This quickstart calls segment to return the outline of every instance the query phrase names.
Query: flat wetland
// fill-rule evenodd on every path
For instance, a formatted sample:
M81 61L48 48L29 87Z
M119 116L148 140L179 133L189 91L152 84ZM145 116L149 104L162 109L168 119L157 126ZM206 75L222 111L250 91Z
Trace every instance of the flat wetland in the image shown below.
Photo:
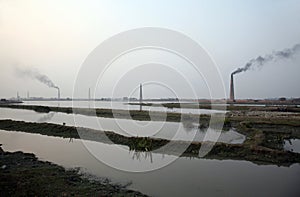
M0 192L1 196L49 196L49 194L52 196L146 196L139 192L126 189L121 185L112 184L107 181L91 180L78 173L78 170L72 169L67 170L62 167L49 162L39 161L34 154L24 153L19 151L17 152L4 152L0 147L0 165L2 169L0 171L0 182L1 190Z
M243 143L235 144L220 142L216 142L210 152L203 157L199 156L199 148L210 141L196 141L190 142L182 140L173 140L172 145L162 151L162 147L171 142L171 140L152 136L143 137L122 135L111 130L103 130L44 122L31 122L6 118L0 119L0 130L17 133L22 132L69 139L79 139L103 144L124 146L130 153L146 155L148 154L163 155L170 157L178 156L183 159L187 158L202 161L206 160L217 161L226 161L249 162L257 166L275 166L287 168L300 164L300 153L291 148L287 150L285 144L289 141L300 140L300 117L299 108L295 106L232 106L227 106L223 124L223 132L233 129L241 135L245 136ZM141 192L137 192L118 184L91 180L84 177L74 169L68 170L53 163L41 161L34 155L21 152L9 152L1 149L0 156L1 178L0 185L2 189L1 196L17 196L17 194L32 195L42 195L49 194L63 196L69 196L73 195L80 196L90 195L111 196L143 196L144 190L148 195L157 194L148 191L146 186L133 187ZM22 110L28 110L44 114L55 113L76 114L106 118L129 119L137 121L165 121L189 125L197 125L198 132L204 132L211 127L221 123L217 121L211 122L211 114L182 114L175 112L154 112L133 110L96 108L98 109L30 105L16 105L2 104L0 108L6 108ZM162 106L167 108L178 107L193 107L190 105L180 105L176 103L166 103ZM212 109L212 105L199 105L200 109ZM40 183L32 187L27 187L36 182ZM186 147L185 152L180 152L182 147ZM292 194L300 191L293 188ZM18 187L17 191L11 188ZM162 192L157 195L167 194ZM0 142L2 144L10 142ZM146 103L142 105L151 105Z

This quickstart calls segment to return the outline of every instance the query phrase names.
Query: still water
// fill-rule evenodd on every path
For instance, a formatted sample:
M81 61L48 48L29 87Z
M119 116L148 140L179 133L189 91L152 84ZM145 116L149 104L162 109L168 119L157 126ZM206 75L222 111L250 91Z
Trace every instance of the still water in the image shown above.
M60 138L20 132L4 131L0 131L0 143L3 144L3 149L7 151L21 151L33 153L40 159L53 162L68 168L80 167L84 172L97 177L106 177L115 183L133 183L128 187L130 188L152 196L299 196L300 190L299 186L300 176L300 164L295 164L290 167L279 167L274 165L260 166L247 161L219 160L214 160L183 158L179 158L174 162L160 169L154 171L143 173L132 173L126 172L109 167L90 154L85 147L83 143L94 143L102 154L117 158L122 158L123 165L129 165L137 168L141 165L146 165L150 166L172 158L173 156L154 153L147 157L143 155L136 157L134 152L130 152L127 148L127 153L122 155L112 154L114 150L121 147L116 145L109 145L97 142L90 142L82 140L72 140ZM126 149L126 147L121 148Z
M64 123L69 126L76 126L95 129L115 132L127 136L149 136L173 140L196 141L202 142L207 132L199 129L199 125L195 124L182 122L178 123L174 122L144 121L140 121L121 119L104 118L80 115L76 114L56 113L57 112L43 113L38 113L34 111L4 108L0 108L0 119L10 119L31 122L45 122L58 124L62 124ZM211 135L220 135L217 142L222 142L234 144L244 143L245 136L237 132L233 128L228 131L224 131L220 133L214 130L210 130Z
M72 107L72 106L80 108L96 108L115 109L134 110L138 110L141 108L137 105L129 105L129 104L125 102L121 102L113 101L115 102L103 101L97 101L93 102L85 101L73 101L75 102L69 101L24 101L23 105L39 105L43 106L68 107ZM142 110L147 110L165 112L189 113L194 114L209 114L214 113L223 112L225 111L217 110L198 109L174 108L168 108L161 106L162 107L154 106L156 107L147 106L143 106Z
M285 140L284 149L287 150L294 152L300 153L300 139L291 139L289 140Z

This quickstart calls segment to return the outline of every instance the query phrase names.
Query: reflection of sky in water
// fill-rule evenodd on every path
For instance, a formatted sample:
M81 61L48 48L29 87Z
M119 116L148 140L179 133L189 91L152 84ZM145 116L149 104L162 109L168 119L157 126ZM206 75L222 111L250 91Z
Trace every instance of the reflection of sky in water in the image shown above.
M284 149L287 150L294 152L300 153L300 139L291 139L289 140L285 140Z
M74 117L76 115L76 126L83 127L101 130L112 131L118 133L122 135L131 136L152 136L158 138L170 139L174 140L199 141L203 141L204 137L206 133L199 129L197 124L187 123L189 122L178 123L174 122L144 121L138 121L122 119L100 118L89 116L49 112L51 113L39 113L29 110L10 109L4 108L0 108L0 119L10 119L34 122L46 122L58 124L62 125L64 123L69 126L75 126ZM222 132L218 140L219 142L232 143L242 143L245 139L244 135L240 134L232 129L231 130ZM212 135L218 135L218 131L212 130Z
M294 196L300 191L298 185L299 181L300 165L296 164L290 167L278 167L274 165L260 166L247 161L216 160L185 158L180 158L166 167L151 172L143 173L131 173L118 170L112 168L95 159L87 150L84 146L81 140L74 139L72 143L67 139L19 132L3 131L0 130L0 143L3 144L3 149L7 151L21 151L33 153L40 159L50 161L68 168L80 167L82 171L98 177L106 177L117 183L121 183L125 184L131 182L130 188L135 189L149 195L156 196L222 196L226 195L235 196L244 196L248 194L255 196L263 194L270 196L277 196L279 195ZM154 153L146 156L144 153L136 154L127 149L127 153L121 155L115 150L118 148L126 149L126 147L92 142L98 148L100 152L108 157L115 158L119 162L125 165L129 165L136 168L141 165L148 165L150 166L173 157L171 155Z
M96 108L117 109L138 110L139 110L139 106L137 105L128 105L127 103L119 102L112 102L98 101L94 102L84 101L75 101L72 105L72 101L59 101L61 102L53 101L24 101L23 105L35 105L48 106L52 106L59 107L57 106L64 107L72 107L74 103L74 107L83 108ZM208 114L212 113L221 112L216 110L200 109L190 109L182 108L184 109L177 108L173 108L157 107L143 106L143 110L159 111L168 112L188 113L197 114Z

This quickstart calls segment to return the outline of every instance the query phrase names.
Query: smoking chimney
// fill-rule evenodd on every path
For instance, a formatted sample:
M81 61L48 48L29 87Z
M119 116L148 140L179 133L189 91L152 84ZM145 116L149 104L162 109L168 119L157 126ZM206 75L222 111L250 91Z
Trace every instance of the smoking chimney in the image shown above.
M60 90L57 86L58 93L58 97L57 97L59 101L60 99Z
M234 83L233 74L231 74L230 89L230 100L233 102L235 102L234 91Z

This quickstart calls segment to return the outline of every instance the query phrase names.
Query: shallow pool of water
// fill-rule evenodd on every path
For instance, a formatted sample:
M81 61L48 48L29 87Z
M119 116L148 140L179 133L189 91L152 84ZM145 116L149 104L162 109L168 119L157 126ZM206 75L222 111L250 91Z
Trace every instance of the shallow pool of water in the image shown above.
M285 140L284 149L287 150L294 152L300 153L300 139L291 139L289 140Z
M205 131L201 131L198 127L198 125L187 122L183 122L175 123L177 122L139 121L122 119L104 118L98 118L90 116L52 112L48 113L39 113L29 110L25 110L4 108L0 108L0 119L9 119L33 122L45 122L58 124L62 124L64 123L69 126L76 126L115 132L127 136L149 136L173 140L196 141L202 142L205 136L219 136L216 141L221 142L234 144L243 143L246 137L232 129L228 131L218 132L211 129L209 134Z
M139 105L129 105L129 104L125 102L121 102L97 101L93 102L85 101L73 101L75 102L69 101L25 101L21 104L26 105L38 105L45 106L66 107L72 107L72 106L80 108L98 108L115 109L134 110L138 110L140 109ZM207 114L224 112L226 111L218 110L201 109L175 108L167 108L162 106L160 107L143 106L142 108L143 110L147 110L165 112L189 113L194 114Z
M179 158L170 164L160 169L148 172L132 173L115 169L103 163L95 158L86 148L84 144L89 142L82 140L73 140L19 132L5 131L0 131L0 143L3 144L3 149L7 151L22 151L36 154L39 159L50 161L68 168L79 167L85 172L98 177L106 177L117 183L132 183L129 188L137 190L149 195L156 196L299 196L300 188L298 187L300 179L300 164L295 164L290 167L279 167L275 165L261 166L245 161L195 159L189 158ZM116 160L124 165L133 169L147 166L150 167L174 158L174 156L155 153L148 155L143 154L137 155L122 146L111 145L95 142L91 142L98 148L99 152L106 156ZM121 148L126 151L121 154L116 150Z

